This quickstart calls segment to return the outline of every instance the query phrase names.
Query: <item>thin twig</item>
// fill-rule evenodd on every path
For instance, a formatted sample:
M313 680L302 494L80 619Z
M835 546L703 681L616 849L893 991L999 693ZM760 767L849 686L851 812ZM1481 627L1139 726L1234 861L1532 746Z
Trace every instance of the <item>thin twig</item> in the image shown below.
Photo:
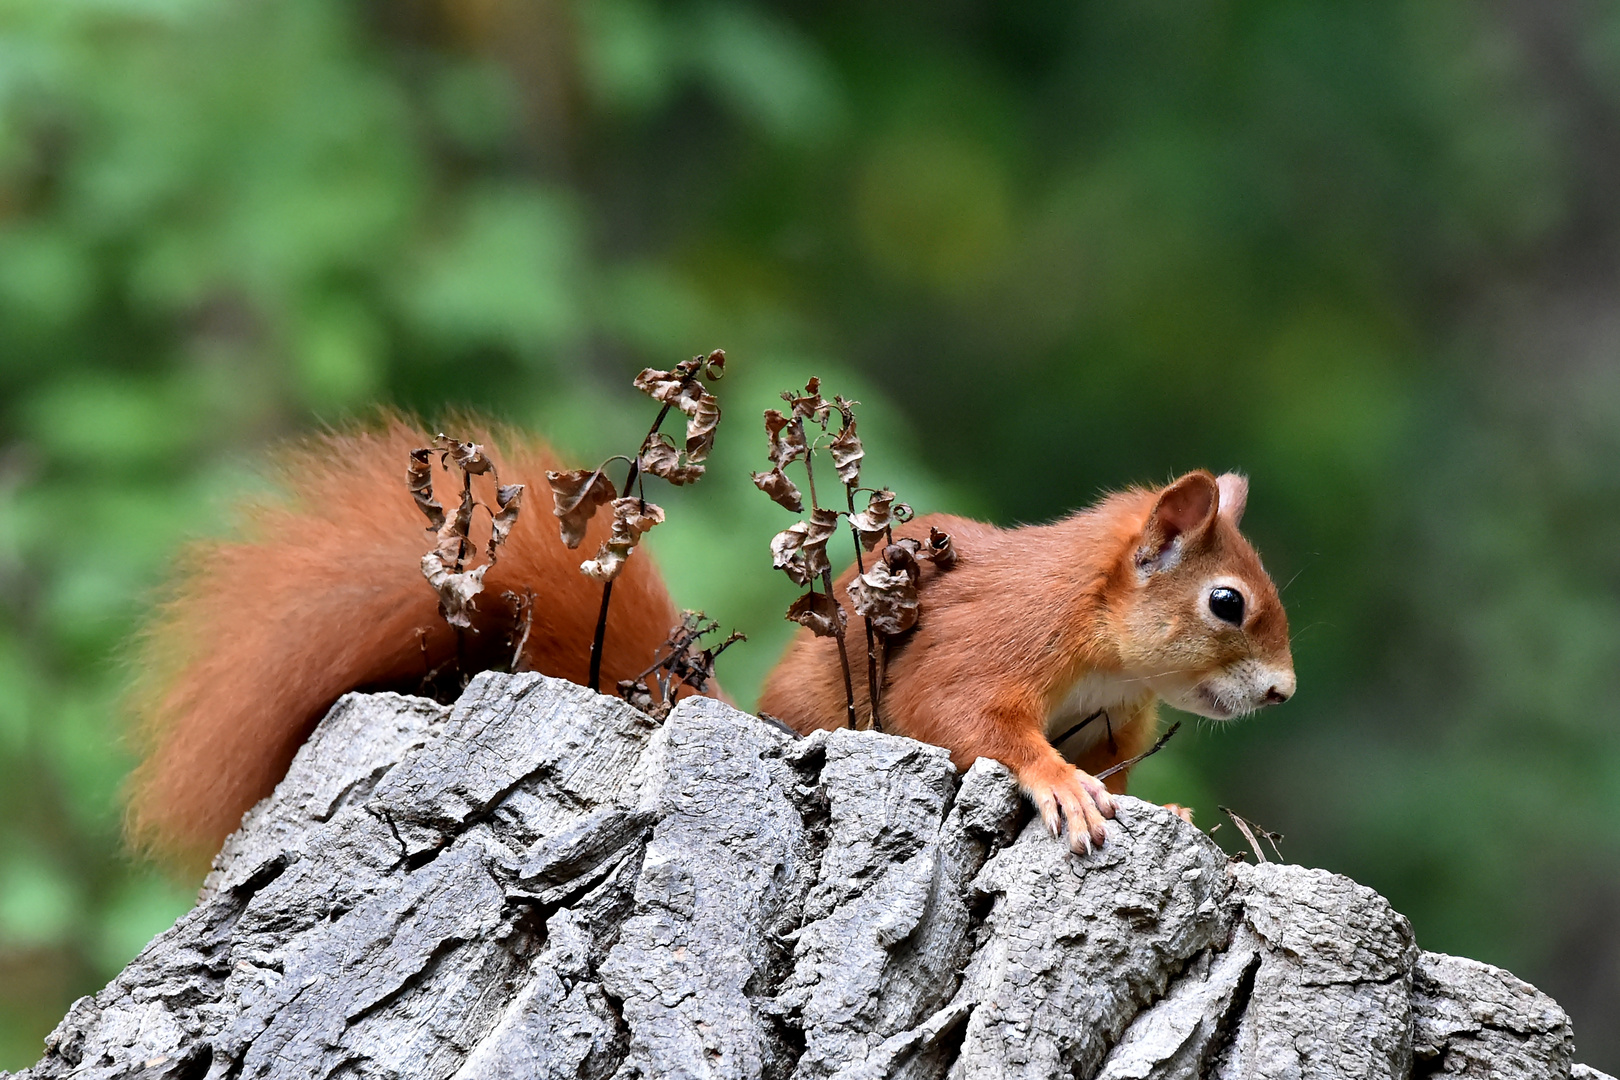
M838 618L841 609L833 589L831 573L829 568L822 575L827 596L832 602L834 610L833 622L846 694L847 719L850 730L857 729L857 724L853 693L853 685L844 638L844 629ZM804 457L807 483L811 499L812 516L818 507L813 475L812 458L814 453L807 450ZM802 417L797 422L802 426ZM812 584L810 592L815 592Z
M456 659L460 688L464 690L470 681L470 676L467 671L465 634L463 626L457 625L454 628L456 643ZM457 555L454 572L458 574L462 572L470 543L468 533L471 523L471 513L467 521L461 525L457 548ZM463 503L471 498L472 474L462 465L463 477Z
M613 580L604 583L601 603L594 633L590 658L589 677L589 685L592 690L599 691L601 666L608 612L612 593Z
M423 679L422 686L425 696L430 696L444 703L444 699L439 698L439 693L435 688L442 674L456 662L454 658L449 658L439 665L429 670ZM465 685L460 688L465 690Z
M852 677L846 650L844 628L839 624L835 614L834 623L836 640L839 654L846 693L847 719L849 728L853 730L857 728L857 720L854 702ZM822 575L825 588L829 596L833 596L833 586L830 570L825 570ZM834 597L835 613L838 606Z
M1181 726L1181 721L1177 721L1146 751L1133 757L1118 763L1096 774L1095 778L1101 780L1116 773L1129 768L1158 752L1177 732Z
M457 553L454 572L458 574L462 572L468 552L469 540L468 531L471 526L472 514L469 510L467 521L459 530ZM472 473L464 466L460 466L463 470L463 506L471 499ZM458 507L458 520L460 511Z
M1051 740L1051 746L1060 747L1070 738L1091 723L1105 715L1105 710L1098 709L1071 727L1058 738Z
M521 663L524 649L531 631L533 610L534 596L533 590L526 587L524 596L519 602L519 612L522 618L522 626L521 633L515 645L511 665L511 669L514 673L518 671Z
M879 685L877 669L877 636L868 617L862 615L867 645L869 696L869 708L871 716L871 729L882 732L882 727L879 717ZM861 536L851 520L850 531L853 539L858 574L865 575ZM854 488L846 488L849 511L854 514Z
M862 615L867 646L867 658L870 722L871 729L882 732L882 727L879 717L880 691L877 653L879 635L875 634L870 618ZM859 488L846 484L847 505L850 516L848 520L853 541L858 575L865 575L862 538L852 519L855 512L855 494ZM841 435L852 423L852 413L841 410Z
M593 691L599 691L602 658L607 620L613 584L612 579L604 582L602 600L591 649L588 684ZM637 454L627 459L629 463L623 491L627 496L636 486L640 471L640 448ZM641 444L642 448L656 434L671 410L672 403L666 401Z
M645 681L650 674L659 688L662 706L669 705L678 682L700 693L705 692L707 682L712 679L715 658L735 642L747 640L745 635L735 631L715 647L697 651L697 659L692 658L695 648L702 638L718 629L718 621L709 619L700 611L684 611L680 625L673 627L665 643L666 654L656 658L652 664L633 679L620 682L621 696L626 685L637 686L650 693Z
M880 689L885 685L887 677L887 666L889 647L889 639L887 635L877 634L876 684ZM873 712L873 724L875 729L882 731L878 724L877 707L874 703Z
M1217 807L1229 817L1245 838L1254 852L1259 863L1268 862L1258 838L1264 838L1270 845L1278 860L1283 861L1277 842L1283 838L1281 834L1272 832L1249 821L1226 806Z

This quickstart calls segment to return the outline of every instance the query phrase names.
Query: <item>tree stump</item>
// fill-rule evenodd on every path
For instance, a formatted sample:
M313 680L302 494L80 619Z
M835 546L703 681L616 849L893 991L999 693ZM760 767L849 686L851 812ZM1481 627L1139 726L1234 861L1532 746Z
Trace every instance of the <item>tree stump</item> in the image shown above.
M1233 863L1206 835L1159 807L1123 797L1103 850L1080 857L1042 833L1005 768L984 759L960 777L942 749L883 734L838 731L801 738L707 698L685 700L661 726L626 704L538 674L482 674L452 708L390 694L345 696L322 723L274 795L253 809L219 855L197 904L94 998L80 999L47 1041L45 1058L17 1078L588 1078L1100 1078L1104 1080L1465 1077L1601 1080L1602 1074L1576 1064L1569 1020L1553 1000L1499 968L1417 950L1409 924L1380 895L1341 876L1291 865Z

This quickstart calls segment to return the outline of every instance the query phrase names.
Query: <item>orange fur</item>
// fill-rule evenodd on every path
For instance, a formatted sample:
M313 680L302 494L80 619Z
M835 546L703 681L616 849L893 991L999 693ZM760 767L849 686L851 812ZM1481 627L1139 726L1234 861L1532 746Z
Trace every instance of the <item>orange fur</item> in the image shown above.
M980 755L1011 766L1054 832L1059 809L1068 820L1071 844L1100 843L1112 801L1090 774L1144 751L1156 736L1158 687L1193 696L1204 682L1230 670L1274 672L1268 700L1284 699L1294 688L1286 615L1258 556L1237 529L1247 488L1241 478L1196 472L1161 490L1131 490L1051 525L1006 529L945 515L922 516L898 533L923 539L932 525L952 534L959 560L949 572L924 566L919 623L892 645L880 707L884 730L944 746L963 769ZM844 690L835 641L801 631L768 679L758 707L804 732L845 723ZM1070 744L1073 764L1048 740L1047 724L1087 679L1095 680L1108 711L1111 744L1100 723ZM1202 612L1213 577L1240 583L1249 603L1242 628L1218 626ZM853 663L858 716L870 717L864 663ZM853 565L839 577L834 590L842 598L855 571ZM1169 556L1163 569L1140 561L1161 551ZM1124 792L1124 771L1110 778L1109 790ZM860 642L859 619L852 619L849 641ZM1219 492L1226 492L1228 512L1218 512Z
M253 804L272 790L315 723L341 694L357 688L415 689L429 670L454 657L457 642L418 566L432 539L404 484L408 451L429 444L429 433L394 416L377 431L325 434L283 451L276 471L289 498L251 508L239 539L198 543L184 554L181 578L145 633L137 660L141 675L132 704L145 757L130 781L128 825L132 839L148 849L181 860L211 854ZM561 545L544 471L558 465L545 447L462 424L453 433L485 443L504 483L527 484L524 507L476 602L479 612L463 646L479 667L510 660L512 645L495 612L511 615L502 592L534 590L532 623L521 667L584 683L602 588L577 569L607 534L610 514L597 514L579 551ZM616 581L603 654L602 686L637 675L648 666L678 617L661 579L643 550ZM459 498L458 483L436 466L436 495L448 509ZM484 500L493 503L487 477L478 478Z

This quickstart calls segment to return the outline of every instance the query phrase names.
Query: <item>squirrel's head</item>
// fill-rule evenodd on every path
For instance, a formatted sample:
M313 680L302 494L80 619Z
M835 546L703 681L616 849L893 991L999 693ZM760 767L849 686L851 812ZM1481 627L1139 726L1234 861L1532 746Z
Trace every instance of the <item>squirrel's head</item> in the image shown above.
M1117 610L1125 625L1116 627L1126 670L1143 679L1172 706L1214 719L1227 720L1288 699L1296 687L1286 616L1275 587L1255 550L1238 530L1249 487L1245 477L1229 472L1218 477L1202 469L1185 475L1153 495L1150 510L1130 546L1118 576L1129 599Z

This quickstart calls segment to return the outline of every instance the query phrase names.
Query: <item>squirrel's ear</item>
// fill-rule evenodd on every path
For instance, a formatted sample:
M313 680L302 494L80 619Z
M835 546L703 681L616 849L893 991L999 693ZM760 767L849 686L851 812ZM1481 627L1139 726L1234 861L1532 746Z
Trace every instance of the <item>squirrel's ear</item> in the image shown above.
M1143 542L1137 553L1137 565L1143 570L1163 570L1175 565L1186 543L1207 531L1215 517L1220 496L1216 478L1207 471L1197 470L1181 477L1161 492L1143 533ZM1187 538L1180 545L1175 542L1182 537Z
M1223 516L1235 527L1239 526L1245 509L1248 490L1248 479L1239 473L1228 472L1219 476L1216 481L1219 493L1218 513Z

